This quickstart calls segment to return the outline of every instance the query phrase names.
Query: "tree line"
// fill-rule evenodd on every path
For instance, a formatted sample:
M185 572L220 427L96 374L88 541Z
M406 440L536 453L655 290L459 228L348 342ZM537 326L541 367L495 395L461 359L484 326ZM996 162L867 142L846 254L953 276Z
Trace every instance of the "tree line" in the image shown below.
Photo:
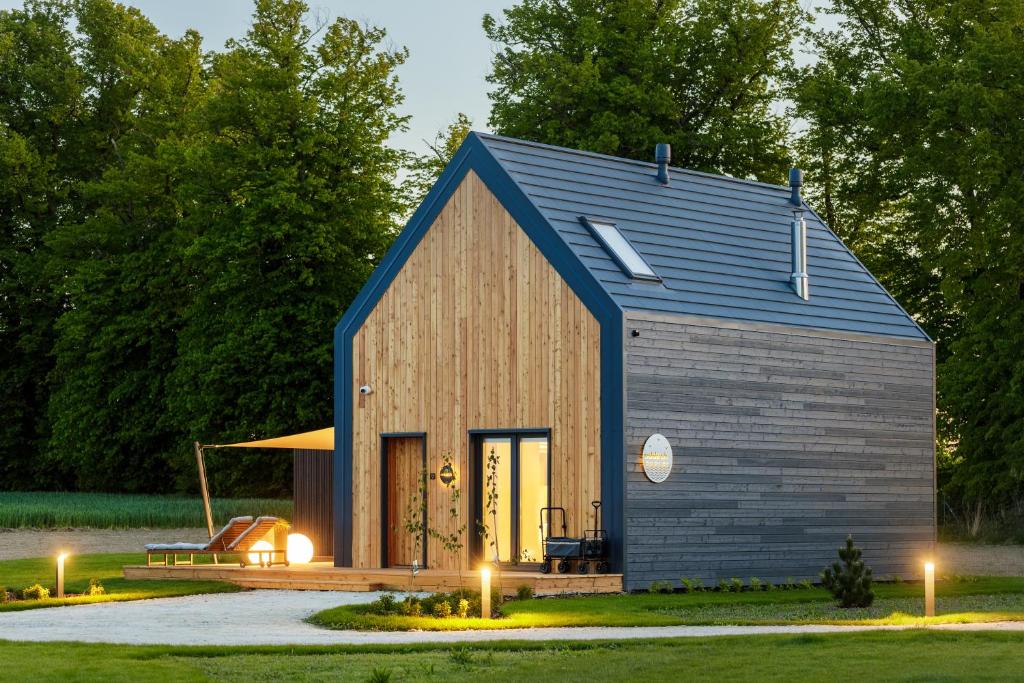
M385 31L342 18L319 26L297 0L257 0L248 33L217 50L203 51L198 33L165 37L138 11L107 0L32 0L0 15L0 340L1 487L174 491L193 485L186 445L193 439L263 437L331 423L331 328L472 124L460 114L422 158L388 146L388 138L408 125L396 70L411 55L388 45ZM481 27L494 46L489 83L491 129L503 134L648 161L656 142L670 142L677 165L782 184L793 163L805 168L811 204L937 343L939 444L942 485L959 513L1020 509L1024 466L1024 235L1021 225L1024 142L1024 4L1019 0L831 0L832 28L820 28L796 0L523 0L498 16L484 15ZM246 493L286 492L289 465L281 459L231 454L211 468L223 488Z

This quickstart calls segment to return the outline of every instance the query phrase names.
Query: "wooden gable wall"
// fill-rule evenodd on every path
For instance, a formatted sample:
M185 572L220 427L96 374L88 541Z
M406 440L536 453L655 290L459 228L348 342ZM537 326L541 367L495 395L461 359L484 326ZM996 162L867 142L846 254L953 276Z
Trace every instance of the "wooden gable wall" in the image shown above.
M353 339L352 377L353 429L352 473L353 567L379 567L381 556L381 433L426 432L428 471L438 473L445 451L455 457L463 514L457 523L448 518L448 491L436 480L428 482L429 525L445 534L468 523L461 560L447 555L435 539L428 543L428 566L444 568L468 567L471 532L468 430L477 429L551 428L551 504L567 508L570 534L579 534L593 523L590 502L600 498L600 327L596 320L474 172L469 172ZM368 396L358 391L364 384L374 388Z

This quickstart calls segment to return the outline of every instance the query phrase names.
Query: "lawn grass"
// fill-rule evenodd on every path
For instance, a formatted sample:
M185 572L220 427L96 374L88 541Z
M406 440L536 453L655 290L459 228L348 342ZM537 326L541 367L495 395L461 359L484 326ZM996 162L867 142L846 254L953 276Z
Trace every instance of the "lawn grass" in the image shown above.
M937 582L937 616L926 620L921 616L923 608L923 586L919 583L889 583L875 585L876 599L872 607L864 609L838 609L827 590L818 588L765 592L710 592L663 594L648 593L550 598L506 602L503 606L504 618L492 620L369 615L367 605L349 605L322 611L310 617L309 622L326 628L387 631L531 628L561 626L656 626L689 625L822 624L877 624L916 625L975 621L1024 621L1024 577L984 577Z
M202 504L199 498L176 496L43 492L0 492L0 528L32 528L49 529L82 528L117 529L140 528L205 528L206 524ZM220 524L235 516L252 515L273 515L288 520L292 518L293 505L291 500L267 499L225 499L213 498L212 505L214 520Z
M64 681L68 680L139 681L252 681L256 680L321 681L364 681L376 679L397 682L486 680L490 683L510 681L676 681L709 680L727 682L752 681L770 682L855 680L918 681L999 681L1019 679L1024 663L1024 634L992 632L933 632L912 630L902 632L666 639L642 641L542 642L499 642L457 646L441 645L297 647L182 647L73 644L0 643L0 681Z
M76 597L59 600L55 598L0 603L0 612L16 611L74 604L121 601L220 592L231 592L242 590L234 584L212 581L170 580L127 580L123 578L122 569L124 565L145 563L145 555L136 553L71 556L65 563L65 593L82 593L92 578L100 580L106 591L105 595ZM0 561L0 587L18 591L36 583L53 590L55 579L53 557Z

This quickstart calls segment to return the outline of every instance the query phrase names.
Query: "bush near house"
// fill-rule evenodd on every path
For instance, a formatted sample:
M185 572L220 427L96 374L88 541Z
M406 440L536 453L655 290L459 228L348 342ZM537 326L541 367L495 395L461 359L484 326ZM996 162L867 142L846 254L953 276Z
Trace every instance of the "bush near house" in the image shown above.
M845 546L837 551L842 562L835 562L822 572L822 584L835 596L841 608L870 607L874 599L874 594L871 588L872 580L872 570L862 561L862 551L854 545L853 536L848 536Z

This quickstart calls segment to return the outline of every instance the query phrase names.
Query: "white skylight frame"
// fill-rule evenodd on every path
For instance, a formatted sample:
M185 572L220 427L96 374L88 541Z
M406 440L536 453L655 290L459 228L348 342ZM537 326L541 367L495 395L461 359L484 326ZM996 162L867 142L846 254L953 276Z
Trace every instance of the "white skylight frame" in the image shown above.
M580 216L580 221L584 224L626 275L632 279L653 282L661 282L662 278L656 274L650 265L639 252L622 233L614 222L609 220L584 216Z

